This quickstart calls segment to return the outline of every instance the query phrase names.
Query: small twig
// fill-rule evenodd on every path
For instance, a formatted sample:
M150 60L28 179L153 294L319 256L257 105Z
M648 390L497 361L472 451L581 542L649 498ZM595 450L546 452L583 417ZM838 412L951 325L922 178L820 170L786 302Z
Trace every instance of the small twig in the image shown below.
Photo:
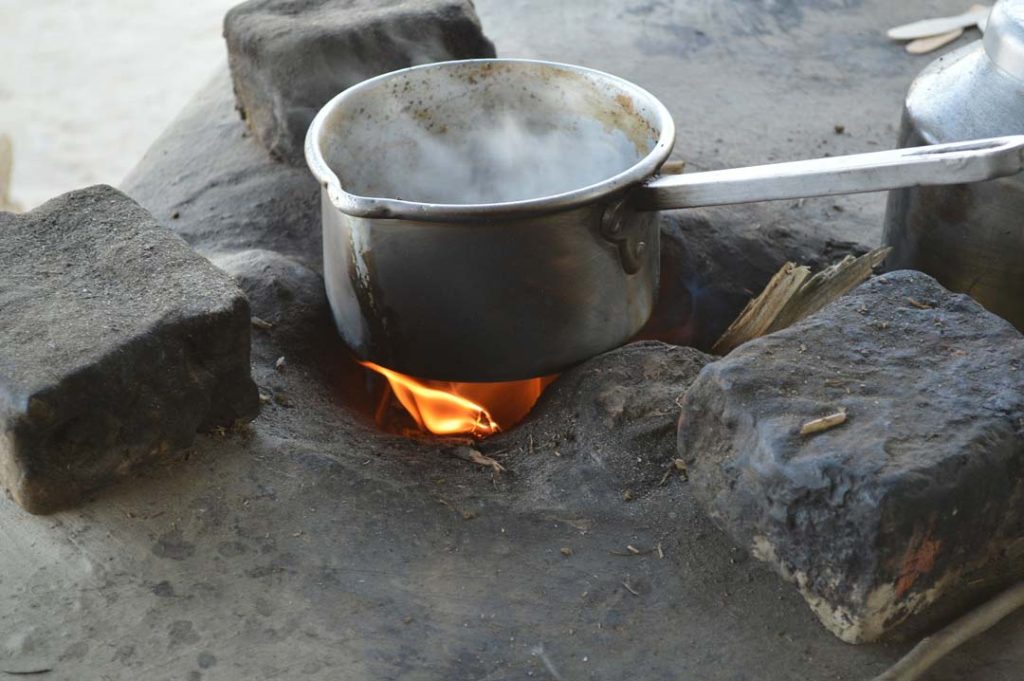
M627 550L626 552L610 550L608 554L612 555L626 557L630 557L648 555L655 552L655 549L641 550L631 545L627 545Z
M463 437L451 435L437 435L423 431L418 428L404 428L400 433L402 436L417 440L426 444L452 448L460 446L474 446L478 444L479 440L469 437Z
M663 551L661 542L660 541L657 545L656 549L659 557L659 559L664 559L664 553Z
M423 440L429 442L441 445L456 447L461 446L471 447L477 444L479 441L471 437L462 437L453 435L439 436L420 431Z
M621 583L626 590L635 596L640 596L641 594L631 587L627 581L623 580Z
M684 482L688 481L688 470L686 462L682 459L677 458L672 460L659 483L659 486L663 486L667 481L673 472L678 472L679 476Z
M251 325L255 328L266 331L270 330L274 328L274 324L259 317L253 316L251 318Z
M800 430L800 435L804 436L828 430L846 422L847 416L845 408L835 413L816 419L807 422L803 424Z
M466 446L460 446L449 450L449 453L457 458L482 466L491 468L496 475L506 471L505 467L495 460L483 454L474 448Z
M907 301L910 305L918 309L927 310L933 309L934 305L927 303L918 301L913 298L908 298Z
M919 677L940 659L968 640L982 633L1016 610L1024 606L1024 582L1021 582L960 618L935 634L924 638L905 656L888 670L874 679L874 681L913 681Z

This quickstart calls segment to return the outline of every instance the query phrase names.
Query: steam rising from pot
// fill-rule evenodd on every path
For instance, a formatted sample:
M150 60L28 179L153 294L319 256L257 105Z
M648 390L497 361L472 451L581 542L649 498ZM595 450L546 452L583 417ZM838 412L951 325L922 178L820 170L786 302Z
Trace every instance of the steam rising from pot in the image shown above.
M526 68L472 73L467 66L467 74L426 72L422 79L414 72L360 93L336 112L328 127L342 133L320 141L326 161L339 177L343 188L353 194L428 203L461 204L500 203L551 196L599 183L630 168L652 150L657 138L628 95L597 91L569 81L564 83L531 76Z
M583 124L575 122L576 130L536 126L506 114L464 134L419 134L407 148L405 163L390 167L383 193L389 197L420 202L458 204L507 202L559 194L600 182L628 168L636 162L636 155L632 145L621 132L615 131L611 134L575 134Z

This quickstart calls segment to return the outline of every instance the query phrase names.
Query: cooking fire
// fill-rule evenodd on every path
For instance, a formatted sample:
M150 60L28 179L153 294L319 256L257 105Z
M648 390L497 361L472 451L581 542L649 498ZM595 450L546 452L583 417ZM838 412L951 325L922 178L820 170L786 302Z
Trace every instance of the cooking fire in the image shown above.
M468 435L481 438L506 430L520 421L528 414L544 390L557 377L549 376L517 381L480 383L429 380L412 377L364 360L361 365L386 378L387 384L376 412L376 419L379 425L383 425L393 397L413 419L421 430L437 435Z

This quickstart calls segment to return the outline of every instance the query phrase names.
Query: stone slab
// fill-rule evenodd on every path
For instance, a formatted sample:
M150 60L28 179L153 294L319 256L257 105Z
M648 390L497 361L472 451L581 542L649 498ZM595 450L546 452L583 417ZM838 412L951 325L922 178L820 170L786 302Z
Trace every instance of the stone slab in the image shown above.
M821 622L843 640L856 644L876 640L902 624L920 629L919 617L937 619L968 601L1024 577L1024 335L968 297L950 293L924 273L901 271L874 278L801 323L744 345L706 368L684 398L678 438L680 454L688 463L695 492L710 514L736 541L795 583ZM802 424L843 411L846 422L817 434L801 434Z
M248 0L229 11L225 18L224 31L239 109L256 136L275 156L296 165L304 165L303 150L305 134L316 112L340 91L371 77L398 69L431 62L494 56L494 46L483 34L471 1L465 0Z
M241 291L224 275L125 195L110 187L97 186L63 195L24 215L0 213L0 410L0 482L20 505L37 514L64 508L141 462L159 459L191 443L197 431L256 416L256 390L249 374L249 307Z

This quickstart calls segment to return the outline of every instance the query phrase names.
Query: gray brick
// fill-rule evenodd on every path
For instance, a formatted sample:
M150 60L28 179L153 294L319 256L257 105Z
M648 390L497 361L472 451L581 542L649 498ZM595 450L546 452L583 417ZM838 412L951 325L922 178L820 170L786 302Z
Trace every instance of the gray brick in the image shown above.
M277 157L294 164L302 164L304 136L316 112L333 96L362 80L394 70L430 62L495 56L493 44L484 36L471 1L462 0L248 0L229 11L225 18L224 30L238 107L260 141Z
M0 214L0 481L16 502L35 514L66 508L135 465L161 457L192 442L196 432L254 417L258 408L257 390L249 375L250 306L231 279L189 248L183 240L158 224L144 209L112 187L97 186L59 196L26 215Z

